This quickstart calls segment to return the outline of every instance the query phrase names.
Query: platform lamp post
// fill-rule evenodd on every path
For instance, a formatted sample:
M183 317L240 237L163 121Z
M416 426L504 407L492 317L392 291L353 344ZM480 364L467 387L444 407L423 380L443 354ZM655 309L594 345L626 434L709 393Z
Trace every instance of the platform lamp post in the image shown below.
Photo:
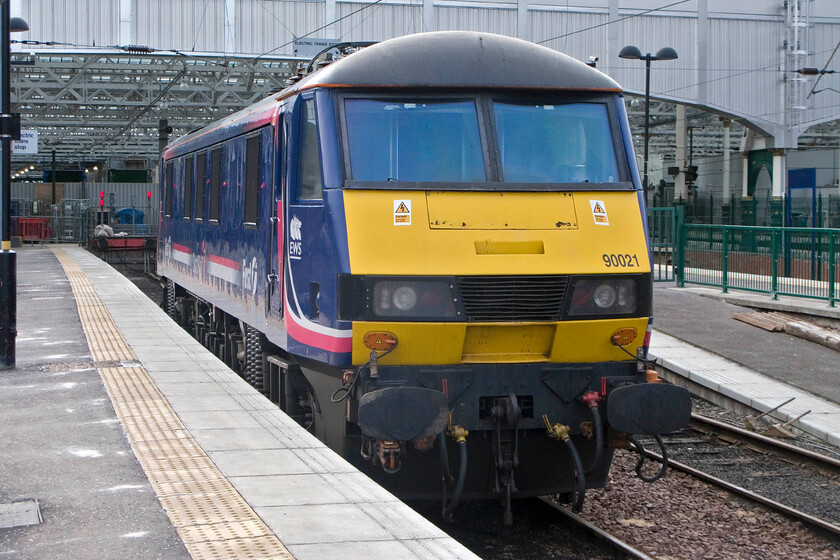
M16 311L16 254L11 249L11 224L10 213L11 191L11 140L20 138L20 115L11 115L10 60L11 54L10 41L10 33L28 31L28 26L22 18L10 18L10 0L0 0L0 138L2 138L2 157L0 157L0 369L10 369L15 367Z
M642 55L638 47L629 45L622 48L619 54L619 58L627 59L644 60L646 69L645 86L645 109L644 132L643 182L643 189L645 201L647 204L648 194L649 127L650 75L651 61L666 60L673 60L678 58L677 52L672 47L663 47L654 55L649 53Z

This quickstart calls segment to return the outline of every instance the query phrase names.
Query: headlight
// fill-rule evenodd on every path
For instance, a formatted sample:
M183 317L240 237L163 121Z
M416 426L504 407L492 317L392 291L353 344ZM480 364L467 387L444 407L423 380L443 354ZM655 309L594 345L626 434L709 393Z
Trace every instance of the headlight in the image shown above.
M373 314L378 317L431 318L456 317L455 308L450 283L439 281L400 280L374 280L372 302Z
M649 278L640 276L635 277L580 277L572 279L571 296L568 300L566 313L567 317L583 318L589 316L595 318L611 316L628 316L633 315L644 316L650 314L649 297L644 295L649 291Z
M415 306L417 302L417 294L414 289L408 286L401 286L394 291L392 299L396 308L403 312L411 311Z
M453 279L443 278L362 276L340 275L339 280L339 320L381 320L385 318L399 320L451 320L459 318L456 290Z
M597 286L594 291L593 300L597 306L602 309L608 309L613 306L616 300L616 291L613 285L609 283L605 283Z

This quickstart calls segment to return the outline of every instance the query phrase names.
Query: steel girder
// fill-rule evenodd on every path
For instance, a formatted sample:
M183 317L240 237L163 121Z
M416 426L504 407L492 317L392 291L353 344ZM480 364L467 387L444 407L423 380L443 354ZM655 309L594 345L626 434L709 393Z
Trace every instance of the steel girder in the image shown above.
M140 160L151 166L158 156L160 119L166 119L176 137L245 107L273 92L283 89L304 60L298 58L233 56L204 53L132 53L113 49L59 50L44 49L26 57L16 52L16 62L28 61L32 64L13 64L11 80L13 111L21 113L22 128L38 130L40 153L36 156L13 155L13 167L32 164L36 167L28 177L35 179L48 167L53 149L61 166L83 167L101 162L113 168L121 168L126 160ZM692 156L698 158L721 154L723 147L723 125L720 116L693 108L686 119L693 135ZM675 106L673 102L651 100L650 155L664 154L666 162L673 159ZM799 141L803 147L836 147L838 143L838 121L833 121L810 128ZM629 116L637 153L643 152L644 97L627 94ZM732 122L730 150L737 151L745 129L740 123Z
M289 78L296 73L300 59L273 57L259 58L188 53L144 54L102 50L68 51L43 50L20 60L31 64L13 64L11 79L13 111L21 114L22 129L37 129L39 137L39 154L35 156L15 156L14 161L48 161L54 149L59 163L76 162L83 167L88 162L109 162L129 160L156 160L159 152L159 122L166 118L174 138L249 105L285 87Z

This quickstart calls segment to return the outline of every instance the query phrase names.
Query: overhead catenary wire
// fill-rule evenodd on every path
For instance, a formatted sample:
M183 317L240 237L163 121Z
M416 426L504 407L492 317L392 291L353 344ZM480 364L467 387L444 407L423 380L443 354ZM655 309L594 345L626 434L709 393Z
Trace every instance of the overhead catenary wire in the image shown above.
M253 58L251 62L255 62L263 57L275 52L291 44L296 40L308 37L339 22L382 2L384 0L375 0L375 1L336 19L317 28L305 34L298 36L293 40L280 45Z
M666 9L678 5L688 2L690 0L681 0L655 8L643 11L637 14L633 14L625 17L584 28L566 33L550 38L539 41L536 41L536 44L541 44L558 39L563 38L580 33L609 25L615 24L630 19Z
M206 14L210 1L211 0L205 0L205 4L202 13L201 19L199 22L198 28L192 45L192 50L194 51L203 27Z
M810 92L806 97L806 99L811 97L816 91L817 93L816 87L825 73L828 66L831 62L837 51L840 46L840 39L834 48L831 54L823 67L814 83ZM831 88L825 88L835 91L838 91Z

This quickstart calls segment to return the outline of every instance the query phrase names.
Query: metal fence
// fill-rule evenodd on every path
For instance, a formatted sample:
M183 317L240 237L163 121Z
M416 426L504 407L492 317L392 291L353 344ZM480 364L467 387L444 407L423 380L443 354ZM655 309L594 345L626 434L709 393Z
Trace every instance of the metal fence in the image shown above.
M649 207L647 211L647 225L652 261L652 274L654 282L674 281L674 265L679 226L684 220L682 207Z
M103 223L111 226L116 234L122 233L133 236L157 236L157 210L151 197L144 196L140 188L148 188L145 184L125 184L126 190L133 191L123 195L124 200L117 201L108 199L105 206L101 206L98 193L96 198L91 197L79 198L65 198L53 205L24 198L13 199L12 210L14 235L20 235L24 242L35 241L68 242L86 243L98 224Z
M783 228L682 224L677 249L677 283L681 286L687 283L718 287L725 291L736 289L770 294L774 299L781 295L826 300L832 308L837 300L838 287L835 281L840 237L840 229L800 228Z
M731 196L727 199L711 193L692 194L684 204L678 205L684 209L685 223L757 226L771 226L776 225L794 227L840 228L840 196L827 192L829 188L804 190L794 190L784 200L784 206L776 209L782 213L774 218L769 196L746 198ZM656 201L658 207L667 207L672 199ZM836 187L831 187L831 191L836 192Z

